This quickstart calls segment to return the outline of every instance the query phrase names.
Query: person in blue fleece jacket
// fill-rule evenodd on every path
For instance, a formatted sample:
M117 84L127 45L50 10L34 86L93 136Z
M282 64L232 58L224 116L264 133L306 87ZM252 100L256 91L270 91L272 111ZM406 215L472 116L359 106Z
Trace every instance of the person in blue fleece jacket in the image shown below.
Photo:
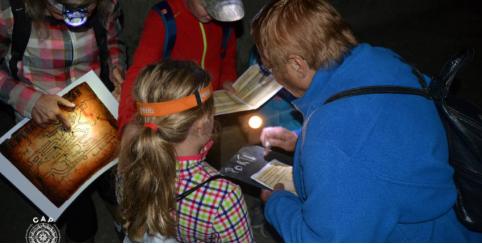
M274 78L297 98L292 104L304 115L304 122L300 135L281 128L265 128L261 136L262 145L278 146L288 150L295 150L293 177L298 196L283 190L283 185L276 185L274 192L263 190L261 198L266 201L265 216L286 242L482 242L482 233L471 232L459 223L452 208L456 200L457 193L452 177L454 172L448 162L448 148L445 131L433 102L421 96L392 94L378 94L349 97L323 105L328 97L345 90L364 86L393 85L421 88L409 65L402 62L397 54L387 49L358 43L346 23L332 6L321 0L275 0L266 5L252 22L252 35L264 62L263 68L273 74Z

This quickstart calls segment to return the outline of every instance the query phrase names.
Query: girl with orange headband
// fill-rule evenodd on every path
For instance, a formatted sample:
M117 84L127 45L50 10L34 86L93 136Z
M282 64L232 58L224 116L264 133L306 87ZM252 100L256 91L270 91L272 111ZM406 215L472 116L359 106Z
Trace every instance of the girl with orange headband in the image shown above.
M249 224L247 208L240 187L223 178L213 167L203 161L212 144L213 116L214 102L212 96L211 78L205 71L191 62L166 60L149 65L142 70L136 80L132 94L137 103L136 129L125 135L122 140L118 169L119 173L117 191L120 204L120 211L127 236L125 241L156 242L253 242L254 240Z

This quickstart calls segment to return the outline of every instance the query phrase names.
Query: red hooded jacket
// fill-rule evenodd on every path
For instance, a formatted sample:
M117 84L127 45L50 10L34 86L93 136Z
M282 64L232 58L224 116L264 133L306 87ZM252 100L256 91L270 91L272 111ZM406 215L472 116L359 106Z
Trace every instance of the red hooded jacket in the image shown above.
M227 48L225 58L221 59L221 48L223 37L222 27L214 21L206 24L201 24L191 13L188 8L184 5L183 0L167 0L172 10L176 23L177 32L176 41L171 54L171 59L182 60L192 60L205 69L212 77L212 83L214 90L222 89L222 85L227 81L236 81L237 77L236 72L236 42L234 30L232 29ZM119 133L120 135L124 126L129 122L134 120L134 117L137 112L136 104L131 95L135 79L142 68L149 64L159 62L163 57L163 50L165 38L165 27L162 18L156 10L151 10L144 23L142 35L134 56L134 60L132 66L127 70L126 77L121 90L121 100L119 106L119 115L118 119ZM206 50L202 30L200 25L204 26L203 27L206 39ZM203 52L206 51L204 55L204 63L203 60Z

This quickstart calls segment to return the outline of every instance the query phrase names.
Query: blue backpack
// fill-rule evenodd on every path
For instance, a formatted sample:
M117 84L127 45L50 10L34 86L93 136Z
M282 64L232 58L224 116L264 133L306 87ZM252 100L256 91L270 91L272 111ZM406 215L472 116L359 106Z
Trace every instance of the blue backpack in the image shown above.
M176 41L177 31L176 22L172 10L167 1L162 1L154 6L152 9L156 10L161 17L164 23L166 40L165 41L163 51L163 58L170 58L173 49ZM230 38L231 34L231 28L229 24L222 24L223 38L221 49L221 58L224 59L226 52L228 39Z

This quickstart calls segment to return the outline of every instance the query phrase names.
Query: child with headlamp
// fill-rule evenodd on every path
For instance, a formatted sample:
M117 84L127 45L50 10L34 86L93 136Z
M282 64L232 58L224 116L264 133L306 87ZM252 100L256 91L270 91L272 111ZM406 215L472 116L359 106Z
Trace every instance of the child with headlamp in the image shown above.
M128 130L128 123L132 121L136 110L135 103L131 96L131 89L140 70L149 64L157 62L162 59L170 58L178 60L192 60L212 75L212 83L214 90L225 89L233 93L237 92L232 86L237 77L236 72L236 36L230 22L240 20L245 15L242 0L167 0L161 2L153 7L145 21L142 30L142 35L135 53L133 62L126 74L126 81L122 86L121 100L119 106L119 114L118 123L120 133Z
M59 105L71 107L76 106L56 94L68 85L90 71L94 71L108 85L112 85L113 96L120 95L120 85L123 81L126 67L125 43L120 35L121 27L118 20L120 16L120 3L116 0L2 0L0 6L0 56L2 60L0 72L0 99L14 109L17 122L26 117L32 119L43 128L46 124L61 122L68 131L71 125L66 116L62 114ZM97 229L97 218L94 205L89 192L83 192L67 209L63 216L67 226L66 231L67 241L80 242L92 242ZM109 179L101 177L95 183L110 212L115 213L116 200L112 187L114 176Z
M212 97L213 89L210 76L207 72L189 61L177 61L166 59L157 63L149 65L140 72L135 82L132 93L137 105L137 113L131 130L124 134L119 157L118 196L120 203L119 209L127 235L125 242L137 241L144 242L254 242L249 221L247 209L240 187L222 177L217 171L204 161L206 155L212 144L214 101Z

